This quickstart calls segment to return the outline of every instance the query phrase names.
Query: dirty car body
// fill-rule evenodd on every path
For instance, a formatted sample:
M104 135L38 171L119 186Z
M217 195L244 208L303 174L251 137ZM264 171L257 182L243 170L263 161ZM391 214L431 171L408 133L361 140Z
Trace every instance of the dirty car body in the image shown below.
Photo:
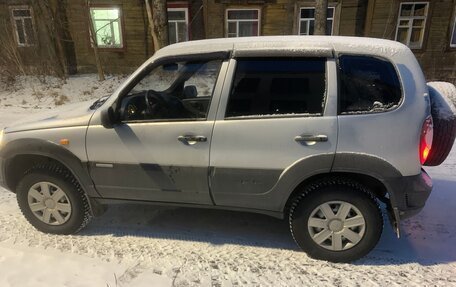
M84 103L61 113L56 111L39 119L6 128L3 132L0 154L0 184L15 193L33 190L33 178L21 184L22 176L44 169L59 170L73 179L90 216L101 214L107 204L134 202L247 211L289 219L293 236L301 247L313 257L334 261L351 261L367 253L373 246L357 248L373 227L381 231L382 226L372 226L370 215L364 213L363 204L371 198L384 203L399 236L399 221L415 214L423 208L432 188L431 179L422 168L420 140L423 136L423 124L430 116L430 101L424 76L412 52L402 44L386 40L344 37L298 37L288 36L207 40L171 45L159 51L127 79L111 96L96 104ZM70 234L80 228L59 230L59 215L48 210L52 200L45 204L28 194L28 206L41 204L45 210L30 217L41 221L34 226L47 232ZM357 92L379 93L378 100L372 103L370 97L358 102L351 95L354 88L347 83L354 83ZM360 204L337 194L350 187L362 194ZM325 192L335 195L327 201L332 210L330 215L324 212L325 202L314 194ZM348 205L345 219L362 218L358 227L349 227L339 216ZM74 206L70 195L54 203ZM63 226L72 220L72 214L58 211L65 220ZM319 243L315 237L327 230L327 239ZM379 73L361 75L353 67ZM322 220L326 225L312 227L312 220ZM46 218L55 229L47 230L42 218ZM297 225L305 214L307 218L301 228ZM352 231L360 238L349 238ZM43 188L34 188L43 196ZM307 207L305 201L316 203Z

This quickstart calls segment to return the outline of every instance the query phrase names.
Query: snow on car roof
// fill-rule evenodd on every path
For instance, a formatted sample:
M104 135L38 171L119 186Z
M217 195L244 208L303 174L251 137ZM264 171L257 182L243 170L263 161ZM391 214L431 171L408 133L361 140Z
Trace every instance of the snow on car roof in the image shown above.
M156 53L157 57L188 54L209 53L213 52L226 51L234 52L234 55L243 53L256 51L266 55L268 52L288 50L293 55L299 54L304 55L310 54L311 55L318 53L326 56L330 52L368 54L392 58L403 53L411 53L408 47L398 42L389 40L373 38L361 37L331 36L262 36L258 37L224 38L191 41L174 44L163 48Z

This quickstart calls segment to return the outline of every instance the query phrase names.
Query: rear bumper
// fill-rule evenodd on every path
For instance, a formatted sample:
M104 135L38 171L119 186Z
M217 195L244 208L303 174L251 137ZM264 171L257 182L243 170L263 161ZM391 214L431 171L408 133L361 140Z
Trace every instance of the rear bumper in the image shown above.
M415 176L408 176L391 182L393 197L391 201L393 209L397 210L400 220L402 220L414 216L422 210L433 188L432 181L429 175L422 169L420 174Z

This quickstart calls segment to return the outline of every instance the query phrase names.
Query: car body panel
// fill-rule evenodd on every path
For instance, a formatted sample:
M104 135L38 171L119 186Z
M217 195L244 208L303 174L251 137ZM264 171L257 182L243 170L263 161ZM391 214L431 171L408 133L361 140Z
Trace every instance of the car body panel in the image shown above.
M224 62L221 66L206 120L180 121L145 121L141 123L123 123L115 125L113 129L106 129L101 124L99 110L94 116L88 129L87 138L87 152L90 163L90 173L101 195L107 198L117 198L166 202L182 202L198 204L213 204L209 190L208 179L209 153L216 111L219 103L219 97L225 78L228 63ZM185 135L204 136L208 141L192 144L186 144L178 140L178 137Z
M90 126L87 135L87 152L90 163L90 173L101 195L108 198L119 198L143 200L170 201L200 203L211 204L207 179L209 159L209 147L213 126L213 121L194 122L158 123L126 124L118 125L112 129L106 129L101 126ZM197 143L193 145L186 145L178 140L178 136L189 134L205 136L209 142Z
M352 50L348 40L337 41L334 45L338 55L363 55L380 57L389 61L395 68L401 83L402 91L402 101L396 109L384 112L346 115L339 115L339 128L338 153L357 153L377 156L390 163L405 176L410 176L420 174L421 166L419 159L419 147L421 128L424 121L430 114L429 97L425 79L417 60L409 49L399 45L382 47L380 43L373 42L372 46L365 46L365 51Z
M310 176L319 172L324 173L330 171L337 144L337 86L329 84L337 80L335 61L329 58L326 64L326 85L324 116L283 115L269 117L265 116L225 119L225 112L234 75L236 63L236 59L231 60L221 98L211 146L210 161L211 170L210 177L211 191L216 205L246 207L256 209L265 209L275 211L281 210L283 201L299 183L301 176ZM299 143L295 141L295 137L303 134L310 135L328 135L328 142ZM288 178L285 174L295 169L300 169L301 173L295 181ZM315 57L333 57L322 49L321 54L314 52L308 56ZM307 56L307 50L301 53L295 52L295 56ZM319 158L317 165L315 158Z
M394 194L402 185L388 183L400 181L403 176L417 176L421 174L418 150L421 125L430 112L428 92L423 74L412 52L403 44L388 40L350 37L300 36L263 37L193 41L168 46L158 51L136 71L95 111L89 109L89 102L76 106L67 106L62 110L56 110L20 125L5 128L2 147L19 140L35 144L39 149L44 146L33 141L35 139L73 155L80 165L88 169L100 193L90 192L89 196L107 199L128 199L180 204L191 204L232 208L275 214L283 212L290 195L300 183L312 176L334 172L348 172L371 175L384 183L394 204ZM224 120L224 113L237 57L276 56L282 54L304 57L322 56L327 58L327 87L324 117L282 117L236 120ZM224 53L229 59L223 63L206 121L167 123L154 122L116 125L113 130L101 126L101 113L116 103L142 73L167 58L191 56L199 56L205 53ZM338 115L337 95L338 91L337 56L346 54L365 55L389 60L395 67L402 84L403 100L394 110L377 113L350 115ZM328 142L305 146L293 141L294 137L304 133L328 135ZM184 133L207 136L208 142L185 146L176 139ZM2 179L7 166L7 155L0 155L0 170ZM16 153L28 154L25 143ZM51 159L53 148L42 148ZM60 139L69 139L69 145L60 145ZM263 149L258 148L259 144L265 145Z
M92 105L93 101L88 101L79 103L69 104L59 108L45 111L26 117L10 126L5 129L5 133L10 133L27 131L60 128L83 127L87 127L91 117L95 111L89 108ZM20 136L24 138L24 135Z

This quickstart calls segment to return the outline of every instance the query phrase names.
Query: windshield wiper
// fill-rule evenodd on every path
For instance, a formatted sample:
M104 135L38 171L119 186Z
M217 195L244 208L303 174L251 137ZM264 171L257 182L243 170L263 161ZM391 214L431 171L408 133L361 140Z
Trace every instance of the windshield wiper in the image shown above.
M91 110L94 110L98 108L104 104L109 97L110 96L106 96L102 97L95 101L90 107Z

